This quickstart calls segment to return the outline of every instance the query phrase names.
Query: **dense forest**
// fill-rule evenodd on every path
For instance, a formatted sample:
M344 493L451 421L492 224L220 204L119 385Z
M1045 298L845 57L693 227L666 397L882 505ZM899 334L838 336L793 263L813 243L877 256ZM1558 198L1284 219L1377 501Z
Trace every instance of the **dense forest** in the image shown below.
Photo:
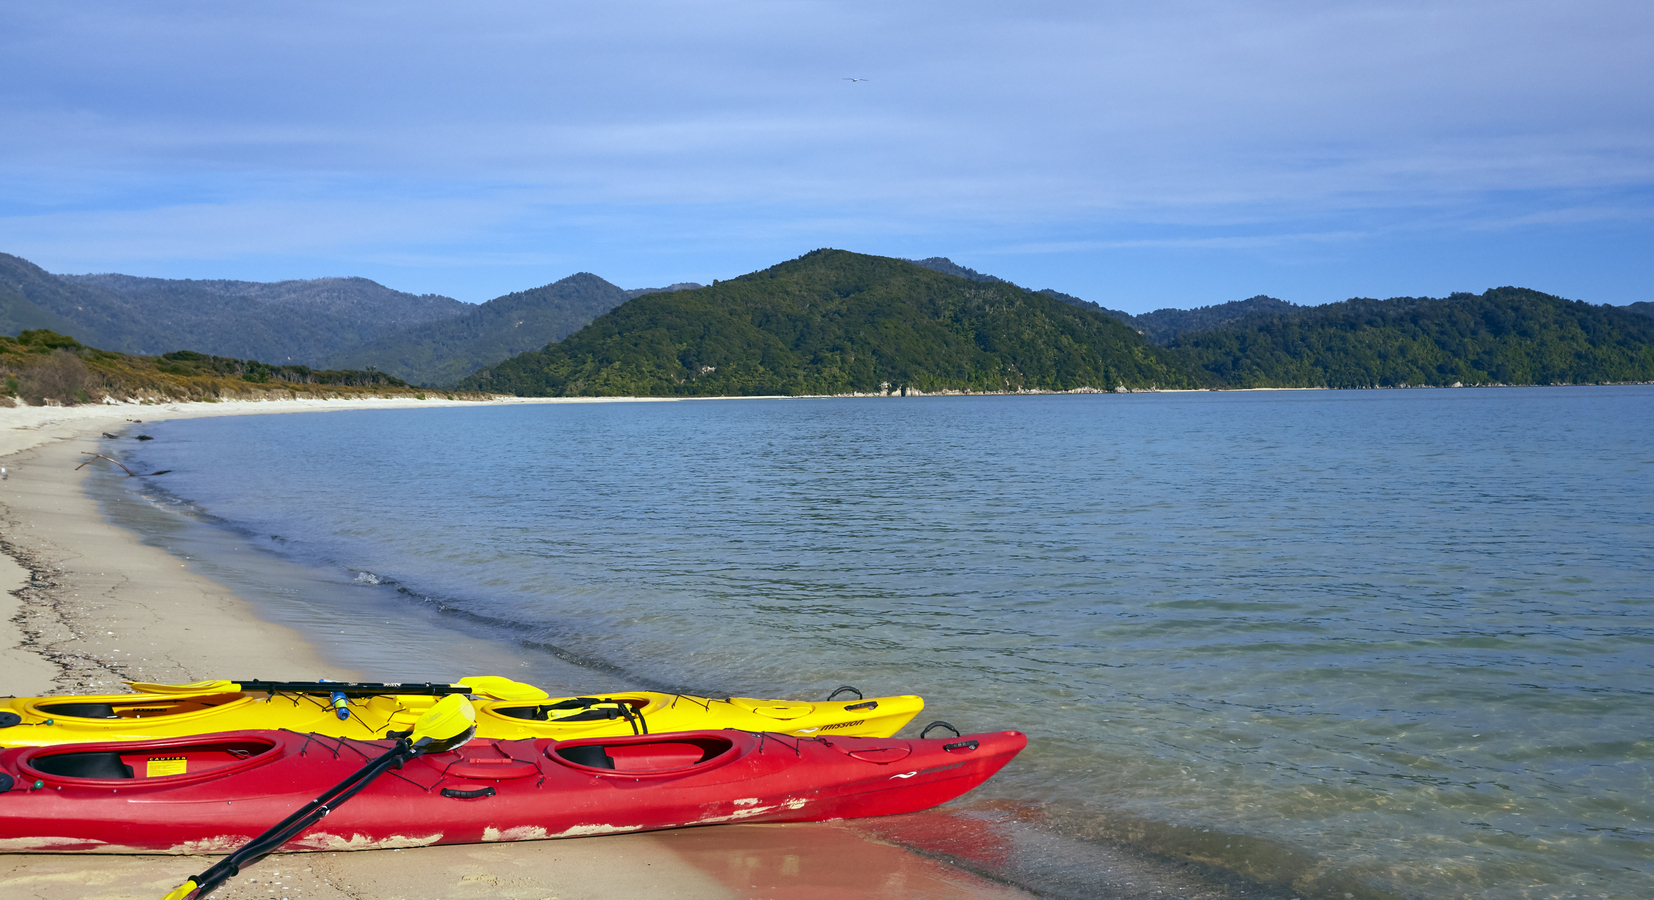
M1049 390L1192 387L1195 379L1166 352L1146 342L1117 320L999 281L986 282L946 275L908 261L821 249L775 267L696 290L643 296L611 311L567 339L470 376L460 386L478 390L541 396L697 396Z
M957 264L945 257L932 257L920 260L907 260L915 264L941 273L987 283L1012 284L996 276L985 274ZM1125 312L1108 309L1097 304L1056 290L1047 288L1037 292L1055 299L1079 307L1105 313L1128 324L1134 324L1134 317Z
M1182 334L1219 328L1257 314L1283 315L1302 308L1286 302L1266 296L1260 295L1245 300L1189 309L1164 308L1130 318L1129 323L1150 340L1166 347Z
M944 258L909 262L824 249L777 267L699 290L626 303L561 343L516 358L465 380L466 388L532 395L630 395L675 396L1167 388L1364 387L1654 382L1654 319L1636 309L1596 306L1515 287L1437 298L1358 299L1306 308L1264 296L1197 310L1161 310L1134 319L1158 333L1141 335L1101 310L1035 293L981 273L942 274Z
M1272 387L1321 387L1344 388L1471 384L1562 384L1654 381L1654 319L1626 309L1571 301L1527 289L1504 287L1478 295L1459 293L1446 298L1355 299L1316 307L1297 307L1282 313L1262 312L1216 328L1183 334L1169 347L1207 386L1229 388Z

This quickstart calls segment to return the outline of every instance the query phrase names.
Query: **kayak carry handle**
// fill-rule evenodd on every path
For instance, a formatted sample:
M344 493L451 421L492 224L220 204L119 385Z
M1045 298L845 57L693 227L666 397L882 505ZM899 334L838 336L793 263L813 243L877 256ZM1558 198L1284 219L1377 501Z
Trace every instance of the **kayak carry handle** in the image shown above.
M956 737L961 737L963 732L945 721L937 720L926 726L921 733L920 739L925 739L931 730L940 727L945 728L953 732Z
M969 751L973 751L980 746L979 741L973 739L944 744L942 749L946 752L952 752L962 749Z
M854 693L857 700L861 700L865 698L860 690L853 686L845 685L834 690L826 700L831 701L841 693L847 691Z
M473 790L465 790L453 788L444 788L439 792L443 797L459 799L473 799L496 796L497 791L492 785Z
M878 700L869 700L861 702L847 705L844 707L845 711L849 711L866 709L871 710L877 709L878 705Z

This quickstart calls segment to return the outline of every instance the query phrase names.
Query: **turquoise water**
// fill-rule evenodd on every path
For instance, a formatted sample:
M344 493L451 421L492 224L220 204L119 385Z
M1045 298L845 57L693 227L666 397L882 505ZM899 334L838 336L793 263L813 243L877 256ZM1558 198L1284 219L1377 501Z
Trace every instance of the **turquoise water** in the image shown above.
M1654 897L1654 527L1654 388L1603 387L1359 392L1221 393L541 405L222 418L146 424L155 442L117 445L148 469L174 472L134 487L157 508L211 521L246 554L276 554L311 571L326 590L302 590L325 631L357 619L407 622L496 650L513 675L558 658L600 666L592 688L619 682L754 695L816 697L841 684L928 697L927 713L973 731L1017 727L1033 736L1030 750L962 807L1038 811L1039 826L1082 839L1129 840L1287 885L1291 897L1373 892L1425 898ZM416 668L382 677L447 677L441 639L421 644Z

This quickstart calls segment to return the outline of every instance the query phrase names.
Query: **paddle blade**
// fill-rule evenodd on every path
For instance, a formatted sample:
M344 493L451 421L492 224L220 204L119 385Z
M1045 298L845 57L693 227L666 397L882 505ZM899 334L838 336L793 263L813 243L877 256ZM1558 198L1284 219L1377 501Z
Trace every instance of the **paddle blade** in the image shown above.
M196 881L192 879L165 895L161 900L185 900L198 886Z
M409 739L414 748L423 752L440 752L453 749L464 744L476 733L476 715L474 707L465 696L456 694L445 697L436 703L416 721Z
M495 700L514 701L528 701L548 699L550 694L537 687L508 679L502 676L474 676L461 679L459 684L464 687L472 694Z
M240 687L237 683L227 680L210 680L184 684L164 684L129 681L123 682L134 691L149 694L172 695L187 695L221 693L231 693L240 691Z

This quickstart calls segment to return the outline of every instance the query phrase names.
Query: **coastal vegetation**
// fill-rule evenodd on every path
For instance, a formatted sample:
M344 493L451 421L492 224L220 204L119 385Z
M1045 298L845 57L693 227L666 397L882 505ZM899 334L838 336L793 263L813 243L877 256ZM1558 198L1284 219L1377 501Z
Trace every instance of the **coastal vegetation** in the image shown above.
M197 400L372 396L423 396L423 392L400 379L377 371L313 370L304 366L275 366L256 361L220 357L188 351L177 351L159 356L139 356L87 347L73 338L45 329L24 330L16 337L0 337L0 405L77 405L108 400L150 402Z
M940 273L908 261L820 249L787 263L699 289L643 296L614 309L561 342L519 356L467 378L460 386L481 391L536 396L717 396L1101 390L1191 387L1196 383L1181 364L1113 318L999 281L985 282Z

